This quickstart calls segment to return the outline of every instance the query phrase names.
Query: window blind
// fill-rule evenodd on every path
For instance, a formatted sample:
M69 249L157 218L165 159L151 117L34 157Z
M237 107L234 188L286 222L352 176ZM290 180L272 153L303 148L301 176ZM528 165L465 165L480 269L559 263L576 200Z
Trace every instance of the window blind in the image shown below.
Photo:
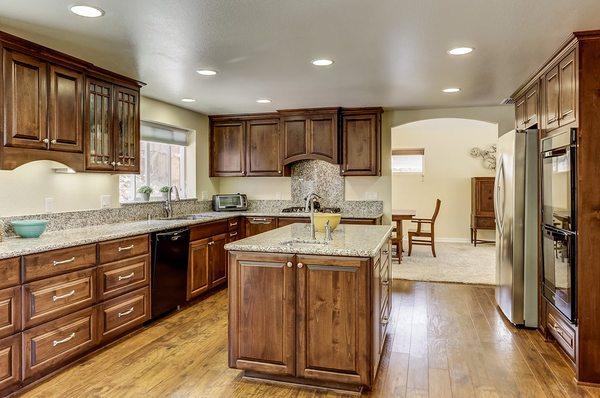
M174 127L163 125L156 123L142 121L140 129L142 140L167 144L187 146L189 142L189 131L184 129L179 129Z

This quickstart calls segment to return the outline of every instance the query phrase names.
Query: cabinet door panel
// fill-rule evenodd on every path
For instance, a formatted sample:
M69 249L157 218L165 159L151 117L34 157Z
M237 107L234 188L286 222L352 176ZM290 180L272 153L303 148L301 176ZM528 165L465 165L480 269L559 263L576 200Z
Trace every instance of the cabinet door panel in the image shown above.
M559 119L559 95L560 89L558 67L558 65L545 74L545 79L544 100L545 128L548 130L558 127Z
M14 385L21 380L20 364L21 360L21 346L20 341L22 335L19 334L0 340L0 391L8 388Z
M282 124L284 144L284 163L288 163L297 159L305 156L308 151L306 132L307 130L307 121L305 117L288 117L283 119Z
M222 284L227 281L227 256L224 248L230 233L225 233L212 238L209 249L210 273L210 284L211 288Z
M209 286L209 239L203 239L201 240L190 242L190 248L189 252L187 298L189 300L199 295L208 290Z
M527 128L537 123L538 123L538 88L536 84L535 86L528 91L525 96L525 115L524 128Z
M229 364L235 368L281 375L294 375L295 339L295 270L291 263L293 256L284 254L267 254L233 253L230 256L230 308L229 317L230 339L230 353Z
M136 173L140 171L140 136L139 113L139 93L133 90L121 87L115 87L115 119L114 123L115 133L115 170L123 172Z
M278 119L271 120L251 121L247 122L247 138L248 142L247 149L247 175L252 176L278 176L282 174L282 167L281 144Z
M21 286L0 290L0 338L8 336L15 333L21 329Z
M573 122L576 117L576 75L575 50L574 50L561 61L559 66L560 84L560 125L564 125Z
M525 121L525 115L526 109L525 98L524 96L518 98L515 103L516 130L520 130L524 129Z
M378 152L379 138L378 115L372 114L366 115L353 115L344 117L343 128L343 147L344 149L342 171L342 175L377 175L379 172L379 159Z
M322 116L311 116L309 120L308 138L309 146L309 150L311 154L324 160L337 163L337 134L338 130L337 125L337 117L330 115L326 115Z
M113 170L114 153L113 130L113 89L111 84L102 81L91 79L87 79L86 98L85 134L86 148L86 169L91 170Z
M3 54L4 62L4 87L5 117L5 131L4 142L6 146L43 149L47 148L47 143L43 141L47 138L47 64L35 58L10 50L4 50Z
M50 149L62 151L82 152L83 148L83 73L74 71L54 65L50 65L50 72L49 125Z
M369 385L368 352L369 320L368 295L367 268L369 264L368 259L353 259L334 257L312 256L297 256L297 310L298 330L297 376L348 383Z
M255 235L277 228L277 218L273 217L245 217L245 237L249 237Z
M244 122L220 122L212 125L211 134L211 176L241 176L245 175L245 134L244 130L245 126Z

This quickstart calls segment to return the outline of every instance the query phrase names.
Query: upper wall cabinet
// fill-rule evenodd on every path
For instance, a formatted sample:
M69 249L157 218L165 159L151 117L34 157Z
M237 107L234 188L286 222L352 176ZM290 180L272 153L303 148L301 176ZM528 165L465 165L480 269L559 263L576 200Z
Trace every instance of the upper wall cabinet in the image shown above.
M211 121L211 130L210 139L211 151L210 176L244 176L246 172L245 161L245 122L240 120L222 120L215 122Z
M78 171L139 172L139 89L144 84L96 67L88 63L5 33L0 32L0 46L2 50L2 99L4 103L2 118L2 144L0 148L0 169L12 169L30 161L41 160L52 160L60 162Z
M539 115L539 82L536 80L532 86L528 88L526 92L516 99L515 106L516 130L523 130L538 124L539 120L538 113Z
M246 122L246 139L247 143L246 148L246 175L251 176L280 176L283 174L282 153L282 144L279 119L275 118L260 120L251 120Z
M344 109L342 112L342 155L341 174L345 176L374 176L381 175L381 115L383 110L380 108L357 108L355 109Z

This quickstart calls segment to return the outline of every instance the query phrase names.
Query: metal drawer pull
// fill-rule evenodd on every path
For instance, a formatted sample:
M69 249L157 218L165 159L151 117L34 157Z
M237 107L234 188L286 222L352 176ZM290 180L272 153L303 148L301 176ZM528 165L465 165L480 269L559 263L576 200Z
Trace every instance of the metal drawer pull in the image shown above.
M383 251L384 256L385 255L388 255L389 253L389 249L388 251L387 249Z
M231 237L233 237L238 235L238 232L233 232L228 235Z
M65 343L69 341L75 337L75 332L72 332L69 336L61 340L54 340L53 343L53 347L56 347L57 345Z
M118 278L119 281L124 280L126 280L132 278L135 274L135 272L131 272L131 273L125 276L123 276L119 275Z
M388 324L389 322L389 318L385 317L381 320L381 324Z
M130 314L134 311L134 307L131 307L130 309L124 312L120 313L118 313L118 317L126 316Z
M268 224L272 223L270 222L272 221L266 218L251 218L250 221L252 223Z
M389 285L389 281L387 280L383 280L382 283L383 285L388 286Z
M130 250L134 247L133 243L132 245L124 247L118 247L118 251L120 252L123 251Z
M58 261L54 261L52 262L54 266L70 263L75 261L76 257L72 257L72 258L66 260Z
M215 242L213 241L212 241L207 244L211 246L215 244Z
M74 295L75 294L75 290L71 290L70 292L63 295L60 295L56 296L56 295L52 297L53 302L55 302L58 300L62 299L67 298Z
M235 222L228 224L232 227L234 227L238 225L238 222Z

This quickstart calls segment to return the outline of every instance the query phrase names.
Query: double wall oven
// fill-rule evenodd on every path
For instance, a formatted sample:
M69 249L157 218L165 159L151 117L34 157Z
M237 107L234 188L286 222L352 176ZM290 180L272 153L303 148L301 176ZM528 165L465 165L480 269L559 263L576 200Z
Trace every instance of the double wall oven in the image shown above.
M577 319L576 302L576 264L575 257L577 235L576 216L576 158L577 154L576 135L576 128L542 140L541 146L542 170L542 247L543 281L542 291L545 298L549 301L566 317L575 323Z

